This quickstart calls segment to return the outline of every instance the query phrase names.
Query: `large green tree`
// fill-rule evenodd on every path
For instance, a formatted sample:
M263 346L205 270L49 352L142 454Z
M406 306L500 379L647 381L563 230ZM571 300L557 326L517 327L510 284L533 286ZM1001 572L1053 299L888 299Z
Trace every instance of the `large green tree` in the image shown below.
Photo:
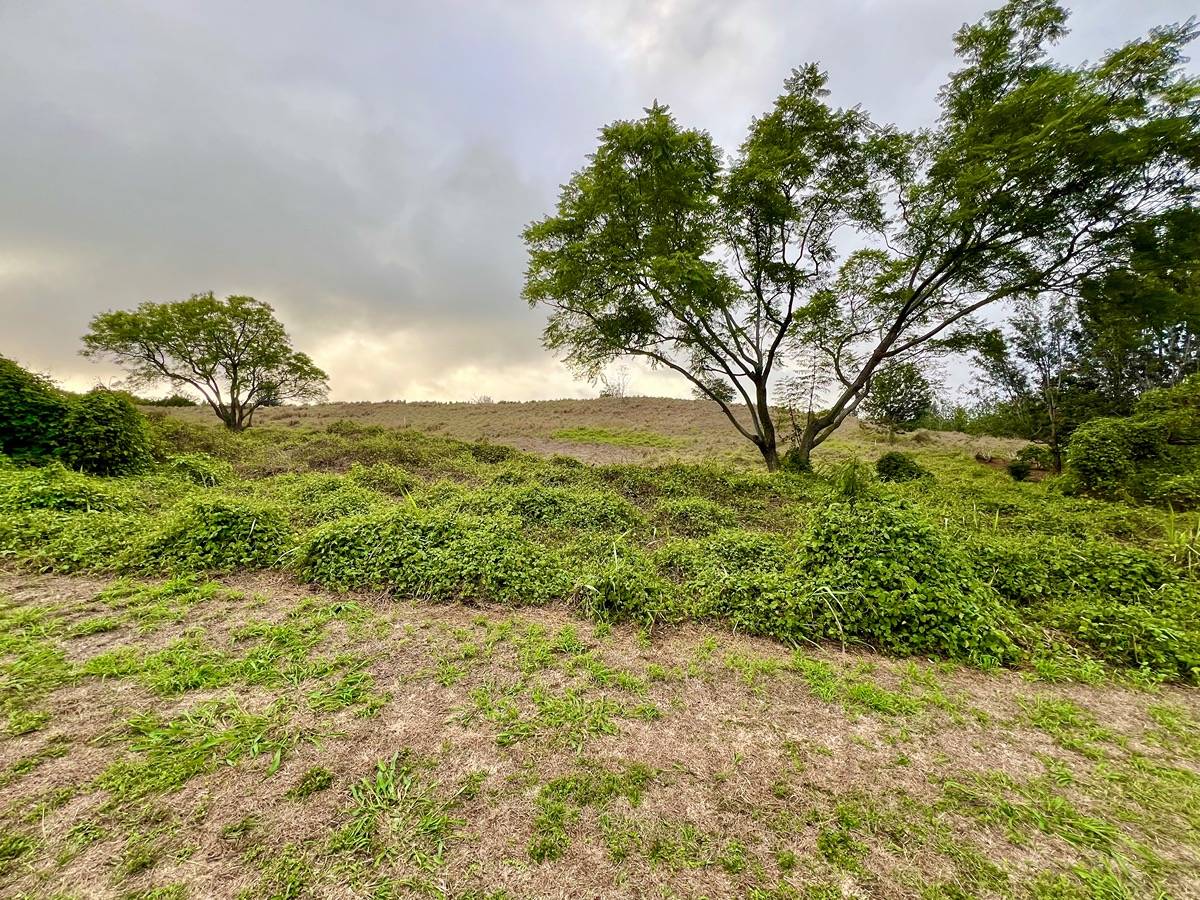
M1200 156L1199 85L1181 71L1183 47L1195 36L1192 24L1162 28L1089 64L1071 67L1051 61L1047 49L1065 33L1066 12L1051 0L1014 0L955 36L961 66L938 95L942 113L934 126L912 134L872 123L860 109L835 109L826 102L825 77L814 65L794 71L771 111L753 121L744 144L729 165L706 132L683 128L657 103L640 119L609 124L588 164L564 186L555 212L524 231L530 256L524 297L551 310L543 340L577 370L592 377L615 358L633 355L678 372L716 403L773 469L780 463L770 390L772 379L797 356L822 358L834 379L828 403L802 422L796 452L799 464L863 402L879 369L968 346L980 329L973 317L991 304L1075 287L1109 267L1112 243L1142 220L1192 202Z
M327 376L306 354L296 351L270 305L250 297L234 296L221 300L206 292L182 301L165 303L145 302L132 311L111 311L96 315L84 340L83 355L112 358L126 369L132 386L146 386L168 382L174 389L191 388L201 395L229 430L241 430L251 425L257 408L289 400L308 401L322 399L327 393Z
M1138 224L1125 235L1121 266L1084 283L1078 307L1079 377L1108 403L1108 414L1129 414L1137 395L1151 388L1172 387L1200 369L1200 209L1186 206Z

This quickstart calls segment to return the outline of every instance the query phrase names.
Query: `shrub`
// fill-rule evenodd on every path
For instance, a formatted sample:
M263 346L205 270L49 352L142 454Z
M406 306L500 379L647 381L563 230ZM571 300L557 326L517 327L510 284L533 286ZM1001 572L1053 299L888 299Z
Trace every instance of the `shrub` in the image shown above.
M9 359L0 356L0 452L13 456L43 457L52 454L58 446L59 436L69 406L68 397L46 379L27 371Z
M1031 472L1032 467L1030 463L1021 459L1013 459L1006 466L1007 471L1013 480L1019 482L1027 480Z
M65 462L75 468L92 474L108 476L128 474L145 469L150 461L150 446L143 417L124 395L98 388L71 403L63 423L60 454Z
M1196 446L1200 444L1200 375L1193 375L1174 387L1149 391L1137 400L1132 417L1094 419L1081 425L1072 435L1067 454L1068 469L1080 488L1085 491L1111 497L1131 496L1139 499L1154 498L1154 484L1167 476L1192 474L1197 460ZM1139 474L1153 476L1139 478Z
M977 577L968 559L938 530L907 507L886 503L834 503L816 518L803 543L793 571L805 581L813 636L862 640L878 648L903 655L927 652L984 664L1004 663L1016 657L1015 647L1006 632L1009 621L994 591Z
M189 453L170 456L162 467L165 472L173 476L204 487L214 487L232 480L234 471L229 463L201 453Z
M1030 467L1046 471L1052 470L1055 466L1053 454L1049 448L1043 445L1033 444L1028 444L1016 454L1015 459L1027 463Z
M239 568L262 568L278 563L289 541L290 533L285 517L278 509L251 501L221 497L205 497L182 503L172 511L139 549L139 561L145 568L193 571L227 571Z
M431 511L403 507L385 512L345 518L317 528L304 539L298 555L297 570L302 577L333 588L367 587L388 589L398 594L442 600L469 597L515 603L538 603L566 595L571 584L557 556L527 541L520 533L518 521L504 517L482 520L437 510Z
M923 467L910 455L897 451L890 451L879 458L875 465L876 472L882 481L893 482L906 482L931 477L931 473Z
M585 568L576 585L574 595L581 609L586 615L599 621L631 621L647 626L674 618L667 584L658 575L650 559L622 541L611 543L611 549Z
M1055 630L1074 643L1085 646L1111 663L1136 665L1170 678L1196 678L1190 670L1200 651L1200 635L1195 624L1200 618L1200 584L1179 575L1155 555L1141 549L1104 541L1077 541L1034 536L1016 538L992 536L976 538L966 545L978 574L995 588L1003 599L1021 609L1024 618Z
M257 481L255 485L264 498L274 502L287 511L291 521L303 525L314 525L348 516L367 514L391 503L385 496L344 476L319 473L279 475Z
M731 510L710 500L694 498L667 499L660 501L655 508L656 517L673 530L685 535L705 535L736 524L736 518Z
M1172 607L1153 609L1137 604L1128 604L1101 594L1081 596L1041 608L1039 618L1046 626L1062 632L1088 647L1109 663L1135 667L1162 677L1200 682L1200 631L1197 627L1194 606L1179 611Z
M149 521L148 516L114 511L78 511L69 513L43 508L0 517L0 557L10 556L20 560L26 566L35 570L67 573L86 571L118 571L127 564L130 547L144 531Z
M120 485L71 471L55 461L43 467L0 469L0 511L10 512L36 510L76 511L123 510L141 505L133 493Z

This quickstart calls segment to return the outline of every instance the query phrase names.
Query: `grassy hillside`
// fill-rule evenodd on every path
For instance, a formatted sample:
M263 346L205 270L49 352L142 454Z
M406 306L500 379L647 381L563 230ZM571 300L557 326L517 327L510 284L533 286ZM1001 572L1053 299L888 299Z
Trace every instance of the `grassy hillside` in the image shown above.
M1198 523L1162 510L1063 496L1054 481L1015 483L1002 471L975 461L970 438L926 435L899 445L929 473L908 482L880 482L870 464L890 446L850 428L824 452L813 476L771 476L750 465L677 461L719 439L688 431L683 417L604 417L601 403L564 404L562 416L536 427L541 446L653 455L654 462L586 465L574 456L523 454L480 434L442 406L443 433L273 409L295 423L232 435L173 416L155 425L155 470L123 479L0 465L0 894L35 897L1194 897L1200 891L1200 670ZM470 416L510 416L505 404L463 408ZM512 418L492 438L540 404L513 405Z
M715 403L707 401L644 397L485 403L384 402L370 403L331 403L302 407L263 408L256 413L256 423L289 428L321 428L340 420L392 428L404 428L466 440L500 443L542 455L567 454L592 463L699 461L753 465L762 464L756 450L734 430ZM874 453L887 436L861 425L851 417L827 446L825 452L850 449ZM941 447L978 449L1001 454L1015 452L1021 443L996 438L927 432L922 437ZM207 406L166 409L166 413L189 423L210 424L215 420Z

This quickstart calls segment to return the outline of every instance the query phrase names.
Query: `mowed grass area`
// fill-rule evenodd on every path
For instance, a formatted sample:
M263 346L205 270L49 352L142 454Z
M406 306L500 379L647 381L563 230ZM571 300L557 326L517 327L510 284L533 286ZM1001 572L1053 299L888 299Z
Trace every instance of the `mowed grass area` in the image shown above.
M821 452L816 474L770 476L754 467L687 463L582 465L575 457L532 457L504 446L344 421L228 434L171 418L156 422L157 468L136 477L96 479L54 468L0 467L0 895L34 897L1035 897L1186 897L1200 895L1199 527L1195 515L1062 495L1054 480L1022 484L977 461L957 435L905 441L932 477L889 485L842 461L891 449L851 430ZM591 426L618 433L633 426L617 420Z

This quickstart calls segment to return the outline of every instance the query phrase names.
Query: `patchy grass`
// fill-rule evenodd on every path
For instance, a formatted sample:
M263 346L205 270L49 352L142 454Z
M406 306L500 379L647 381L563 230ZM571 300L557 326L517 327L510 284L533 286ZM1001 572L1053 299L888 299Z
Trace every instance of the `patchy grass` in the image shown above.
M575 443L609 445L619 447L672 448L685 446L683 439L669 437L652 431L622 430L591 426L578 426L555 430L551 435L554 439Z
M42 897L86 887L85 896L389 896L545 896L570 883L583 893L608 895L1014 897L1189 895L1200 838L1194 812L1200 804L1200 707L1191 689L1033 682L1023 676L830 648L788 652L764 639L684 627L647 637L629 625L588 626L560 607L529 609L419 605L363 595L314 594L287 581L238 578L198 585L205 597L146 629L80 630L77 623L126 614L113 598L180 593L163 582L120 581L115 588L72 579L5 576L7 634L34 704L50 714L40 728L0 738L0 891Z

